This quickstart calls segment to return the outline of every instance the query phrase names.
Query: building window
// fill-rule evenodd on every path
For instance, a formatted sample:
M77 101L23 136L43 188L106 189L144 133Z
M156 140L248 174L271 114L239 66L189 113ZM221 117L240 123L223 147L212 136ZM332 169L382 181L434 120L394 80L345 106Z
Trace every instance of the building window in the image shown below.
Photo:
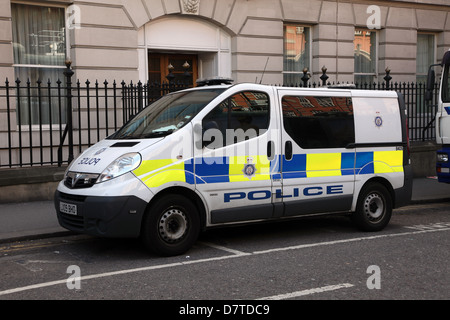
M376 36L376 32L372 30L360 29L355 29L354 44L354 80L356 84L369 84L375 81L377 66L377 53Z
M427 78L428 69L430 65L435 63L435 35L433 34L422 33L418 33L417 38L417 44L416 67L416 78L417 82L426 82Z
M310 38L311 28L306 26L288 25L284 25L284 51L283 78L284 84L298 84L302 83L303 70L306 68L310 71L311 61L311 43Z
M25 86L28 79L33 90L28 94L24 89L18 104L20 111L20 124L42 124L59 123L59 109L56 101L45 96L38 98L36 86L38 80L42 81L42 85L46 87L49 80L56 86L56 81L64 78L62 74L66 57L65 14L65 9L60 7L48 7L33 5L11 3L12 20L14 67L15 75L21 82L21 86Z

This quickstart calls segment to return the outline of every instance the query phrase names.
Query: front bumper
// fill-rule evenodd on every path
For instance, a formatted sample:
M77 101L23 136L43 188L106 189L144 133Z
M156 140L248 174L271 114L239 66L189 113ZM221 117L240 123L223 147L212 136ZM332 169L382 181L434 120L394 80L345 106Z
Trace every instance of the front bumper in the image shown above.
M438 179L439 182L446 183L450 183L450 162L448 161L444 162L438 161L436 163L436 172ZM450 149L449 151L448 147L443 149L439 150L438 149L437 154L449 154Z
M55 193L54 203L59 223L62 227L75 232L104 237L131 238L139 237L142 219L146 208L147 203L143 200L134 196L83 196L67 194L57 190ZM63 206L74 208L70 214L61 212L61 202Z
M402 188L396 189L394 190L395 194L395 208L403 207L404 206L409 205L412 197L413 181L413 170L411 165L410 164L404 166L404 184Z
M438 167L437 169L437 173L438 181L442 183L450 183L450 173L449 168Z

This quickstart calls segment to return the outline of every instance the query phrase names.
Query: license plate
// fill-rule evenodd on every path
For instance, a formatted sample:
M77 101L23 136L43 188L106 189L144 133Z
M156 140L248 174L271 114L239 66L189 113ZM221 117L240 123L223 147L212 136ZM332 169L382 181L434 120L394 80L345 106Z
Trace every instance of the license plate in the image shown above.
M66 203L64 202L60 202L60 210L63 214L64 213L72 215L77 215L77 205L73 204Z
M450 173L450 169L448 168L441 168L441 172L444 173Z

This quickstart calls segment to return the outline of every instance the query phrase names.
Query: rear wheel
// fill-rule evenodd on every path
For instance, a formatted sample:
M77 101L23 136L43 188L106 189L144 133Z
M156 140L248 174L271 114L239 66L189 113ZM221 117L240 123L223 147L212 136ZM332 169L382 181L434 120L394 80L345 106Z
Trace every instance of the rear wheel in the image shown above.
M166 195L157 200L147 211L143 221L142 230L142 239L146 247L156 254L166 256L172 256L182 254L191 248L197 239L200 229L200 221L197 208L190 200L183 196L174 194L176 195Z
M358 201L356 210L352 215L352 219L358 228L364 231L379 231L385 228L389 222L391 218L393 205L391 196L387 189L382 185L378 183L370 183L362 189Z

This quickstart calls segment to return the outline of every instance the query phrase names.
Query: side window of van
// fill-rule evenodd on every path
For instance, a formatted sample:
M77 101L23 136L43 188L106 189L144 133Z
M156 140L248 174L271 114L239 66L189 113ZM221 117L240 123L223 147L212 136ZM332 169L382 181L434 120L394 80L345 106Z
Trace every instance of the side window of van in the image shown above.
M283 96L282 101L283 117L284 129L295 142L303 149L324 148L341 148L355 142L354 123L352 100L350 97L329 97L295 96Z
M264 133L268 129L270 117L269 116L270 109L269 98L267 94L260 92L246 91L235 94L223 101L208 114L204 118L202 122L204 133L204 140L211 141L211 143L205 143L210 148L217 148L247 140L258 136Z

